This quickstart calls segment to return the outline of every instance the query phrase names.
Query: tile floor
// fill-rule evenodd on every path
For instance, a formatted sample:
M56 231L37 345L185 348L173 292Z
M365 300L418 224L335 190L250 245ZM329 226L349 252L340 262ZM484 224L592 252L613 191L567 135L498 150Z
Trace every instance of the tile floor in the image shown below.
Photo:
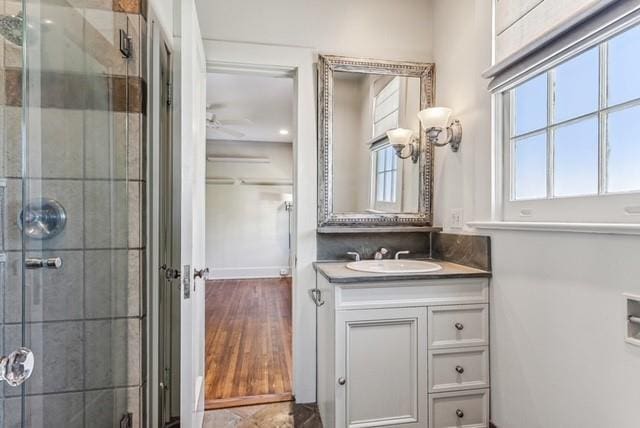
M322 428L321 420L315 405L299 404L292 402L279 403L240 407L209 411L205 412L204 423L203 428Z

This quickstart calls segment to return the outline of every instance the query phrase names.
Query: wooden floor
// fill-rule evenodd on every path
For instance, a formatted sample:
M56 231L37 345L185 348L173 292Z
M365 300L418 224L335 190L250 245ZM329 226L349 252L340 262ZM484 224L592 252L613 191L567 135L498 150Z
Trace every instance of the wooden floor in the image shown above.
M291 339L291 278L274 278L272 279L224 280L207 281L206 290L205 409L216 409L244 405L291 400Z

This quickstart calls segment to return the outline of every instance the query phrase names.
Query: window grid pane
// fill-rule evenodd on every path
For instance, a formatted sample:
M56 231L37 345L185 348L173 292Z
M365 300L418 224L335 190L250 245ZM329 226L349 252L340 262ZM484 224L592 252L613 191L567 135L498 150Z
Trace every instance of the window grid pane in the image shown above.
M514 140L512 144L513 182L512 199L517 200L540 199L547 197L547 137L546 133L541 133L535 135Z
M554 148L553 165L553 197L564 197L594 195L598 193L598 161L599 157L598 136L598 120L596 115L592 117L555 128L553 139Z
M551 71L553 93L552 123L558 123L597 111L599 107L599 71L600 67L599 48L595 47L559 65Z
M607 117L606 156L606 193L614 193L640 191L640 106L637 105L609 112Z
M517 136L547 127L548 91L548 76L546 72L525 82L513 89L512 94L513 115L512 122L513 136Z
M636 26L575 56L551 69L526 81L508 92L509 130L511 137L506 140L510 146L510 196L511 200L560 198L578 196L592 196L613 193L640 192L640 138L640 81L637 77L640 70L640 56L635 54L640 43L640 26ZM549 147L545 151L547 162L542 179L542 149L537 145L524 145L542 136ZM583 118L587 121L580 125L570 126ZM548 188L541 190L543 180Z
M608 58L607 65L607 105L612 106L640 97L640 79L637 78L640 71L640 55L638 55L638 46L640 46L640 26L636 26L614 37L607 42L607 54Z

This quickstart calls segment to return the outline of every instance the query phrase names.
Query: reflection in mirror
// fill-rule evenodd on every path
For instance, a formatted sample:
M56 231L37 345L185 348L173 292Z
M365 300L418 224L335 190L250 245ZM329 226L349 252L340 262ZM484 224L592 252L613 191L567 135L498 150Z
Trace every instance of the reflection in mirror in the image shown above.
M399 159L391 145L385 132L397 128L412 129L417 137L420 129L417 115L421 106L421 79L417 77L400 76L342 71L333 71L333 213L419 213L420 163L415 163L410 159Z

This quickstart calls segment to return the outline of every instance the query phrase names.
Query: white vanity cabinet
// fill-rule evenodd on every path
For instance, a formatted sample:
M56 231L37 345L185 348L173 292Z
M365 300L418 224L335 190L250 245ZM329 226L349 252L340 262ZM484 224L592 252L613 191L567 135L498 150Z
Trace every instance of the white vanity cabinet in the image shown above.
M472 428L489 427L488 278L441 279L340 283L331 283L319 272L317 282L318 319L318 405L325 428L356 428L375 427Z

